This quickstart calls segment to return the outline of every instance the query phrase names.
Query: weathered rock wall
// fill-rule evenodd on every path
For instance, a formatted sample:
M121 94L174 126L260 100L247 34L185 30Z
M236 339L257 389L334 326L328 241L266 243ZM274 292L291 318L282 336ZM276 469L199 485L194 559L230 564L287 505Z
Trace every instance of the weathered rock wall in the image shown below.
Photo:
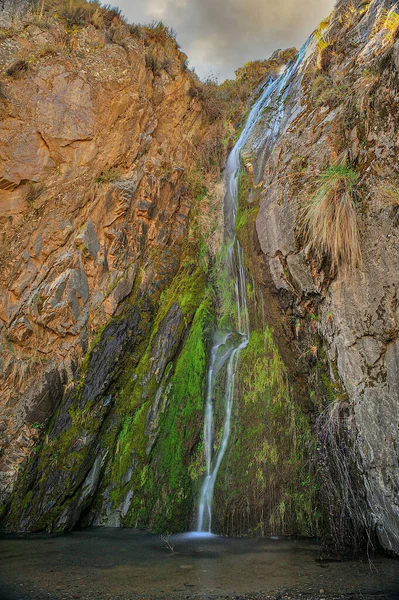
M114 318L121 320L107 331L110 339L98 364L90 368L85 385L92 401L105 388L124 353L148 336L162 293L178 271L183 247L187 248L188 217L193 199L186 175L194 163L192 150L204 134L207 121L198 98L190 93L194 77L186 68L186 57L178 49L175 41L164 31L144 33L130 28L114 14L107 27L97 28L91 25L69 29L55 17L47 18L45 27L37 16L4 33L0 46L1 72L0 181L0 280L1 448L0 452L1 494L4 508L18 478L18 468L39 451L43 434L65 391L79 375L79 366L99 331ZM56 449L50 463L55 467L60 449ZM65 400L62 411L64 421L69 419ZM174 315L180 324L184 311ZM177 340L168 352L176 353ZM60 425L53 425L60 436Z
M254 273L260 283L273 290L279 300L287 330L300 356L313 356L317 364L320 359L320 350L314 340L320 336L329 359L331 381L343 385L343 393L333 389L335 398L321 397L317 399L325 412L318 421L321 437L345 430L351 449L341 447L342 457L327 457L335 466L344 456L346 473L336 472L335 485L342 488L336 499L348 517L355 520L359 529L376 530L381 543L388 550L399 551L399 507L397 494L399 479L398 437L399 433L398 328L398 269L399 265L398 220L398 171L397 160L399 43L397 39L399 17L395 2L374 0L370 2L339 3L329 20L322 25L308 44L303 64L286 86L283 113L276 97L272 110L263 115L246 150L246 157L253 165L260 198L256 229L267 276L260 269ZM301 218L304 204L320 189L321 178L333 164L350 169L357 182L353 198L356 214L356 231L360 237L361 260L352 268L342 260L338 268L333 268L329 252L318 252L310 237L304 237ZM330 239L334 237L336 224L325 216ZM354 463L359 478L355 484L349 473ZM359 509L355 515L353 497ZM353 486L349 494L344 486ZM319 374L326 375L320 365Z
M67 27L54 17L43 28L37 15L1 36L0 221L0 255L1 467L2 526L9 530L62 531L79 525L139 526L166 533L188 528L204 469L202 441L204 390L215 312L224 313L229 283L221 265L222 186L215 186L213 197L204 188L204 160L195 163L193 148L211 147L210 163L223 159L220 122L210 124L232 84L205 91L185 66L186 58L162 28L146 32L126 25L112 10L105 26L88 25ZM399 175L397 166L399 19L390 0L341 2L308 42L301 62L263 112L244 151L236 232L245 251L250 278L251 337L240 361L231 441L215 489L215 527L224 534L330 534L340 546L377 533L384 548L398 552L398 305L397 300ZM354 210L352 240L360 239L360 261L347 265L343 251L335 264L327 242L321 250L303 225L303 211L333 167L340 173L335 196L342 194L351 177L350 199ZM242 105L249 94L242 80L257 76L247 69L241 76ZM201 101L209 90L217 92L206 112ZM277 71L283 55L260 67ZM215 421L222 422L219 398ZM330 240L338 233L333 219Z

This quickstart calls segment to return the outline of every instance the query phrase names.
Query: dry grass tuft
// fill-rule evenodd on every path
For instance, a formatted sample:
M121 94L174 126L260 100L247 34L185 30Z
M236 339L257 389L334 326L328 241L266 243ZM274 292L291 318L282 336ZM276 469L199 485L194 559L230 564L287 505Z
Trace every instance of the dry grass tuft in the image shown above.
M125 19L120 8L109 5L102 5L99 0L38 0L33 14L39 23L45 23L46 16L53 14L66 21L67 27L71 29L91 24L97 28L108 27L112 25L118 25L125 23Z
M22 59L15 62L6 70L6 74L10 77L16 77L20 76L24 72L28 71L29 67L28 63L24 60Z
M362 73L360 77L356 80L354 88L355 94L355 99L361 112L369 111L371 103L372 94L380 80L380 73L375 69L366 68ZM369 117L365 123L366 129L368 129L370 120Z
M338 19L347 32L348 31L353 28L352 27L358 23L359 17L361 14L356 5L354 0L350 0L345 8Z
M142 32L146 35L148 39L147 41L153 42L163 43L170 39L176 40L176 32L171 28L167 26L161 21L153 21L146 25L142 26Z
M399 206L399 187L390 182L384 182L375 188L375 197L379 205L384 208Z
M328 257L333 271L342 266L353 268L360 262L361 255L360 246L360 237L355 199L355 190L359 175L347 165L336 164L331 166L318 176L316 180L316 190L301 207L299 215L300 233L313 252L320 258Z
M99 184L115 182L121 178L121 172L119 168L117 167L111 167L109 168L107 167L96 177L95 182Z

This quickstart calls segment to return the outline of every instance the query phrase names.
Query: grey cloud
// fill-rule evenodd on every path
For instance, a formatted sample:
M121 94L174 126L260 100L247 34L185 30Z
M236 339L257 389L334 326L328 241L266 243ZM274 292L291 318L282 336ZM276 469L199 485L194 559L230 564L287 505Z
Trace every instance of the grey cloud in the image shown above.
M150 0L119 0L117 3L131 22L144 22L159 18L177 31L177 39L188 56L190 63L202 78L212 73L222 79L234 76L234 70L250 60L268 57L275 49L293 46L300 47L318 23L330 13L335 0Z

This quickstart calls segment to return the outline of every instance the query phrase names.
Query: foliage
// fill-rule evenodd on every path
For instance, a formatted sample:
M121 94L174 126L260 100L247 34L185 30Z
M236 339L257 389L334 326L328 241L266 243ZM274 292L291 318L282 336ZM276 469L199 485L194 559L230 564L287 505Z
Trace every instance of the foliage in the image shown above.
M325 34L325 30L327 29L330 22L330 18L328 18L321 22L319 26L316 30L314 35L317 41L317 49L320 51L326 48L330 45L330 43L326 38Z
M225 124L219 120L214 123L209 127L196 148L195 152L196 162L202 171L211 174L214 178L220 176L226 155L226 149L223 140L225 133Z
M353 428L351 410L346 400L335 399L326 408L317 419L316 428L319 444L322 486L321 490L335 551L341 552L349 549L356 554L365 548L369 551L375 547L375 541L370 533L375 529L370 521L369 512L366 500L358 491L362 488L361 477L356 466L362 462L357 454Z
M110 183L118 180L121 176L121 172L119 168L117 167L107 167L96 177L95 182L99 184L106 183Z
M342 24L346 31L349 31L353 26L357 24L359 17L364 13L360 11L356 5L355 0L349 0L343 8L339 17L340 23Z
M155 20L150 23L146 25L142 26L142 31L151 42L163 43L169 39L176 40L176 32L171 28L165 25L162 21L157 21Z
M135 490L130 509L126 517L126 524L147 527L159 532L184 530L188 525L194 494L201 472L198 462L198 454L201 445L202 417L210 334L213 328L213 320L210 298L206 296L200 304L203 294L203 277L198 277L200 272L190 276L187 271L180 274L164 295L142 358L133 372L127 372L117 401L119 414L122 424L117 438L114 457L107 472L106 480L112 487L111 499L116 510L131 489ZM158 382L149 378L157 334L164 318L177 301L185 316L181 326L189 329L189 333L173 362L166 367L162 380ZM132 466L132 456L135 467L131 480L127 475ZM151 430L147 429L151 410Z
M335 107L348 97L348 89L344 83L335 83L328 74L322 73L314 78L312 81L310 91L310 97L317 107L327 105L331 108Z
M390 10L383 12L382 17L381 28L388 31L387 35L390 40L394 41L398 35L399 29L399 15L394 8Z
M150 51L146 52L145 59L146 68L152 70L154 74L156 74L160 72L160 70L157 59L152 50L148 50Z
M224 88L218 85L214 79L209 78L203 82L199 82L190 89L191 96L196 96L200 98L204 111L210 123L212 123L222 116L225 111L227 98Z
M65 21L68 28L72 29L90 24L98 28L104 27L108 27L112 24L120 24L125 22L121 9L107 4L102 6L99 0L39 0L35 14L40 23L47 13L54 14Z
M242 351L237 376L236 416L230 444L216 486L215 497L216 513L225 515L225 520L218 525L231 535L242 534L248 530L254 534L268 535L277 533L304 535L317 535L320 516L318 509L318 488L312 470L313 455L315 450L315 441L312 436L310 423L294 399L288 383L286 369L273 339L272 331L267 327L265 331L252 331L248 347ZM235 469L228 469L227 464L235 464Z
M351 168L344 164L337 164L329 167L315 178L315 192L301 205L299 218L300 232L305 241L319 258L328 257L334 270L341 265L354 267L360 262L360 237L356 201L356 187L358 180L358 174Z

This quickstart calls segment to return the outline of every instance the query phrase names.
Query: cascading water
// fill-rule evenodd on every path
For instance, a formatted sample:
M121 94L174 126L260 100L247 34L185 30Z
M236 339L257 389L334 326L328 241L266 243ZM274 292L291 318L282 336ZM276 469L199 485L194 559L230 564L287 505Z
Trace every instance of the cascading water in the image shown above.
M200 491L197 532L202 533L211 533L212 521L212 501L217 476L229 442L233 402L235 393L235 382L240 352L248 345L250 332L247 291L247 276L244 265L244 252L235 235L235 225L238 207L238 175L240 167L241 151L254 129L262 113L273 104L273 115L269 124L262 137L263 144L266 136L273 141L280 129L284 114L284 107L290 82L298 72L310 45L309 40L299 53L295 62L281 74L279 78L266 80L262 94L252 109L239 139L229 155L225 169L226 193L224 201L225 223L225 241L229 246L227 261L228 272L233 281L236 305L236 330L217 330L214 338L209 365L204 424L204 444L206 464L206 474ZM213 452L214 440L214 393L217 376L227 364L224 393L224 406L225 410L222 436L217 452Z
M247 346L249 339L249 318L247 302L246 281L243 251L233 232L228 252L228 265L229 272L234 282L235 297L237 308L237 331L218 331L215 336L212 349L208 377L204 426L204 440L206 463L206 475L202 487L200 496L197 531L210 533L212 520L212 502L214 487L219 469L227 448L230 435L232 410L235 386L235 379L240 351ZM224 393L225 412L222 438L213 466L212 463L213 435L213 398L214 384L218 374L227 362L227 372ZM231 226L226 232L226 236L234 230L234 226L237 208L237 174L239 166L239 150L231 152L226 168L226 175L228 183L227 192L225 201L226 213L232 216Z

